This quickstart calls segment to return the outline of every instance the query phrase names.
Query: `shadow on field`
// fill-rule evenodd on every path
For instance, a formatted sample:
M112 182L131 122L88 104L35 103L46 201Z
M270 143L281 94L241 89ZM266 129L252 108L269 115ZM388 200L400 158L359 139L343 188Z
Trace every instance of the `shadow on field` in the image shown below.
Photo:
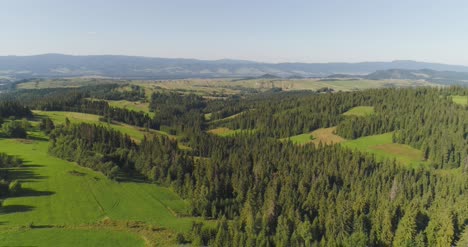
M126 174L123 172L119 172L116 178L116 181L124 183L126 182L135 183L150 183L144 176L140 174L134 173L130 175Z
M0 213L3 214L9 214L14 213L27 212L31 211L36 207L25 205L5 205L7 206L2 206L0 209Z
M34 136L30 136L27 138L31 140L42 141L47 141L49 140L45 137Z
M32 197L45 196L49 196L55 194L55 192L49 191L39 191L27 188L23 188L24 189L20 189L22 190L18 192L18 194L14 196L10 196L9 198L22 197Z
M50 225L31 225L30 228L35 229L48 229L53 228L56 226Z
M43 165L30 164L26 164L19 167L0 169L6 172L6 178L9 180L19 180L22 182L32 182L38 180L47 178L47 176L38 175L34 170L38 168L43 167Z

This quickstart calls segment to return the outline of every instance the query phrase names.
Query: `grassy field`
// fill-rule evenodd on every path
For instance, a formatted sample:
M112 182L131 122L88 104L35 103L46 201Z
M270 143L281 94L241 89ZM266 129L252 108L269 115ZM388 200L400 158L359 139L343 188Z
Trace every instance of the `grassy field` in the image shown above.
M122 108L139 112L140 111L142 111L149 114L150 116L154 116L154 113L150 112L149 109L149 103L145 102L135 102L124 100L120 100L116 101L112 100L107 100L111 106L115 107Z
M125 81L109 79L101 78L59 78L61 79L38 80L33 80L16 85L18 89L33 89L56 88L69 88L87 86L106 84L120 84L127 83L130 81Z
M337 80L303 79L252 79L248 80L228 79L188 79L186 80L147 81L134 81L133 83L144 87L150 91L167 90L206 95L209 94L237 94L241 92L245 89L267 90L273 87L280 88L285 91L296 90L317 90L326 87L331 88L337 91L347 91L360 90L372 88L401 87L426 86L434 86L434 84L420 81L396 80L347 80L349 79Z
M321 128L316 130L311 133L314 138L312 142L318 145L320 143L329 145L343 142L345 139L337 135L335 135L335 131L336 127L331 127L329 128Z
M240 129L234 130L224 127L220 127L215 129L213 129L206 132L217 135L223 137L228 137L233 136L240 133L252 133L256 131L254 130L244 130Z
M24 229L6 232L0 232L0 246L44 246L79 247L92 247L111 246L115 247L140 246L145 246L145 243L143 239L135 234L124 232L105 231L87 230L54 229L49 229Z
M328 128L321 128L311 132L290 137L281 139L282 140L289 140L296 144L303 145L301 144L313 143L317 145L320 143L324 144L329 145L342 142L346 140L343 138L334 134L336 127L332 127Z
M25 160L25 165L20 168L11 168L9 173L12 178L20 180L24 189L19 196L6 199L3 204L2 212L0 212L0 232L5 232L5 229L12 229L31 225L38 226L27 232L0 233L0 238L13 245L23 244L22 240L14 238L9 236L33 236L40 238L41 234L36 233L37 229L46 228L65 227L64 229L93 224L105 218L121 221L140 221L162 228L160 232L184 232L188 231L194 218L180 216L188 214L188 202L184 201L170 189L147 183L127 182L115 182L98 173L69 162L56 158L47 154L48 141L36 140L0 139L0 151L17 156ZM99 243L100 239L108 238L113 241L120 241L121 236L115 236L107 232L96 231L95 235L90 235L90 241L94 239ZM58 238L70 239L79 238L80 232L68 232L60 235L61 231L57 231L54 235ZM134 236L125 240L121 246L141 246L141 241L136 241ZM45 231L44 236L54 233ZM87 236L85 232L81 232L81 237ZM120 246L112 244L100 246Z
M210 123L218 123L224 121L233 119L238 117L242 115L245 112L239 112L241 113L234 114L230 116L224 118L211 121ZM207 121L211 120L212 116L210 115L212 115L210 112L209 114L205 114L204 116ZM209 120L207 120L207 117L209 117Z
M35 115L39 117L43 117L48 116L55 124L63 124L67 118L73 123L77 123L81 122L106 125L108 124L98 120L100 116L91 114L71 112L44 111L33 111ZM144 136L148 134L143 128L138 127L120 123L111 123L109 126L114 129L128 135L136 141L142 140ZM167 133L159 131L150 130L150 133L159 134L169 135Z
M374 107L368 106L356 106L358 107L354 107L347 111L348 112L343 113L343 115L350 116L368 116L373 114L374 112Z
M406 165L413 166L417 166L421 164L426 164L427 162L423 160L423 154L421 151L404 144L397 144L392 142L392 133L385 133L387 134L376 135L359 138L354 140L350 140L346 141L341 144L345 147L375 154L377 158L382 159L387 158L391 159L395 159L399 162Z
M294 143L295 144L299 144L299 145L308 143L313 142L311 141L315 138L310 134L312 133L303 133L305 134L301 134L289 137L290 138L283 138L280 140L288 140Z
M454 103L459 104L463 106L464 106L468 105L468 96L452 96L452 99Z

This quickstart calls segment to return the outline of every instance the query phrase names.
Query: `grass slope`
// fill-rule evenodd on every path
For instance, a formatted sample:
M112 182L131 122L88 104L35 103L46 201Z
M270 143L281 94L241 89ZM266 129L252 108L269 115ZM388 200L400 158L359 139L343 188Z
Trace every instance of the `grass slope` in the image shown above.
M114 107L126 109L139 112L140 111L142 111L149 114L151 117L154 116L154 113L150 112L149 109L149 103L141 102L135 102L124 100L107 100L108 104Z
M234 130L224 127L220 127L218 128L212 129L206 132L213 134L223 137L229 137L233 136L237 134L244 133L253 133L256 131L254 130L246 130L240 129Z
M33 111L36 116L41 117L49 117L53 122L57 124L64 124L67 117L72 123L78 123L80 122L106 125L108 124L98 120L100 116L91 114L72 112L48 111ZM132 138L137 141L142 140L144 136L148 134L143 128L121 123L110 123L109 127L128 135ZM176 136L170 135L165 132L161 131L154 130L150 130L150 133L154 134L165 135L171 138L177 138Z
M303 133L305 134L301 134L289 137L290 138L283 138L280 140L288 140L294 143L295 144L299 144L299 145L308 143L313 142L311 141L315 138L310 134L312 133Z
M145 246L144 240L138 236L134 234L123 232L87 230L52 229L37 229L33 230L21 230L6 232L0 232L0 246L44 246L79 247L94 247L111 246L115 247L140 246Z
M343 142L345 139L335 134L335 131L336 127L332 127L328 128L321 128L316 130L311 133L314 138L313 143L318 144L320 143L329 145Z
M334 134L336 127L331 127L329 128L321 128L309 133L306 133L281 139L282 140L289 140L296 144L303 145L301 144L313 143L317 145L320 143L329 145L342 142L346 140L345 139L339 136Z
M392 142L392 133L385 133L385 134L369 136L343 142L341 145L352 149L356 149L360 151L367 152L375 154L377 158L382 159L388 158L389 159L395 159L399 162L403 164L413 166L417 166L421 164L426 164L427 162L423 160L423 155L421 151L407 145L401 144L397 144Z
M88 234L84 231L78 232L74 228L85 225L90 225L105 219L121 221L144 222L161 228L161 233L172 232L188 232L195 217L181 217L188 214L188 202L182 199L170 189L147 183L129 182L117 182L107 179L104 175L63 160L51 156L47 153L48 141L32 140L0 139L0 152L16 155L25 160L25 165L20 168L12 168L9 172L11 179L19 179L22 184L23 190L19 196L6 199L0 212L0 240L0 244L5 242L9 245L24 244L22 237L33 239L38 238L37 245L44 246L57 245L40 236L54 235L56 239L65 241L62 246L67 246L67 239L72 239L88 238ZM133 235L122 242L120 237L107 232L101 232L98 227L95 234L89 235L89 241L97 244L90 245L84 240L80 242L87 246L96 246L103 239L109 239L110 243L102 246L141 246L141 241L135 242ZM38 228L52 228L48 231L44 231L44 235L36 233L37 229L25 229L32 232L24 232L24 227L32 224ZM56 226L64 230L54 230ZM69 230L74 232L65 232Z
M468 96L460 96L456 95L458 96L452 96L452 101L457 104L464 106L468 105Z
M343 113L343 115L350 116L365 116L372 115L374 112L374 107L368 106L356 106L358 107L354 107L347 111L348 112Z

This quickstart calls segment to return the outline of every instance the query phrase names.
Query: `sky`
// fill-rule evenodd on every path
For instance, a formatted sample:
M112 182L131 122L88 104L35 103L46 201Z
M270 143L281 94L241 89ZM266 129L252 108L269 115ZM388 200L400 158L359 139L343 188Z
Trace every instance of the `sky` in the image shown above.
M345 62L411 60L468 65L468 1L436 0L282 0L183 0L78 0L0 0L0 55L29 55L49 53L58 53L78 55L108 54L179 58L192 58L213 60L227 58L271 62Z

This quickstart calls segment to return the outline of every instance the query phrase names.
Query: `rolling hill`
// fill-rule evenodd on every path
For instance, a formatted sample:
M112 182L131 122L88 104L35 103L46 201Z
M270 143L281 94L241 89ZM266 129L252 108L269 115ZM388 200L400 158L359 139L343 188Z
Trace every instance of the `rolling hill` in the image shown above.
M263 63L241 60L234 60L226 59L209 61L205 60L187 59L159 58L127 56L107 55L77 56L58 54L46 54L31 56L0 56L0 79L17 80L27 78L48 78L89 76L134 79L168 79L191 78L231 78L256 77L268 74L281 77L322 77L334 74L344 74L363 75L382 70L397 69L418 70L425 69L443 71L449 71L468 72L468 67L464 66L401 60L389 62L334 63Z

